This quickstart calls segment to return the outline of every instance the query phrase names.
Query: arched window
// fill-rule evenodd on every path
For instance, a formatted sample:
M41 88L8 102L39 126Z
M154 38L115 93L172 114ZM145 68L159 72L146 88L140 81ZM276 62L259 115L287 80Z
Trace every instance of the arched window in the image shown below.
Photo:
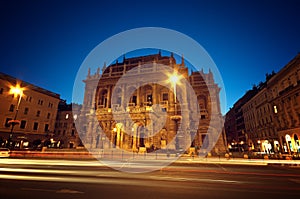
M122 103L122 89L120 88L115 88L114 94L116 95L114 96L113 96L112 100L112 104L118 104L120 107Z
M128 90L128 94L132 95L130 96L130 100L129 101L130 105L136 106L137 104L137 91L135 87L130 87Z
M141 88L142 92L143 90L144 105L151 106L153 103L153 99L152 95L153 93L152 94L153 91L151 86L149 85L147 85Z
M98 101L98 105L101 105L99 106L103 108L107 107L108 96L107 95L107 90L105 89L106 90L102 90L99 95Z
M207 103L206 96L202 95L198 95L200 96L197 96L197 98L200 110L207 109Z

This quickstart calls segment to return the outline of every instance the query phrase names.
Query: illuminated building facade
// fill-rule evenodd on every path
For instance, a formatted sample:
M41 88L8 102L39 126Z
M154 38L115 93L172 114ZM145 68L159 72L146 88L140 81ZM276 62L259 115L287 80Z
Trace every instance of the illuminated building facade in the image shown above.
M31 145L40 145L42 141L44 141L49 134L54 131L54 126L57 113L57 109L60 98L59 94L54 93L26 82L19 82L21 87L24 88L21 98L10 93L10 88L18 83L17 79L3 73L0 73L0 138L1 146L5 146L9 140L15 148L21 148L34 147ZM9 121L13 120L16 117L18 124L14 126L12 134L11 131L11 125ZM10 134L13 137L9 138ZM20 102L18 107L18 101Z
M299 140L300 132L300 60L300 54L299 54L276 74L272 74L258 89L258 93L243 106L243 110L245 119L245 130L249 136L248 141L253 147L253 148L266 153L287 153L291 154L300 152L300 144Z
M185 149L186 144L189 143L189 151L195 151L204 145L203 140L207 135L209 130L215 125L222 125L223 119L220 110L219 94L220 89L214 81L212 72L205 73L202 71L189 73L182 56L181 63L177 64L173 54L169 56L162 56L160 52L158 54L129 58L124 57L121 63L116 62L107 67L104 64L101 75L99 67L96 73L92 75L89 70L87 78L84 80L85 86L85 92L83 105L80 118L82 137L84 144L87 148L98 148L102 149L111 148L121 148L127 151L142 152L149 152L160 149L177 150ZM161 65L167 66L177 72L184 80L188 82L197 98L195 104L189 103L188 97L191 93L185 86L178 84L175 88L182 94L177 98L180 98L182 103L177 103L176 91L165 86L164 85L167 79L162 69ZM214 145L213 152L225 152L225 141L224 134L222 134ZM118 83L123 76L129 74L135 82L126 82L126 79L120 86ZM200 121L194 121L188 110L195 110L199 116ZM153 82L149 83L144 79L139 77L139 72L148 77L152 77ZM163 118L153 115L153 110L158 108ZM126 120L125 114L130 114L130 120ZM161 125L160 129L156 131L155 127ZM127 102L125 99L126 95L130 95ZM101 131L105 134L96 133ZM135 72L130 73L133 69ZM91 115L91 119L87 118ZM192 126L196 124L199 126Z

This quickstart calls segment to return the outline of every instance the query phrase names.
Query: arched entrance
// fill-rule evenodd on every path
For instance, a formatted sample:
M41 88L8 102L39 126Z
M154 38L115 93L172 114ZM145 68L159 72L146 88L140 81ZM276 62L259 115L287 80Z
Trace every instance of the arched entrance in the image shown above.
M146 145L147 129L144 125L143 123L139 122L138 123L134 123L132 127L132 150L135 151L140 151L140 148L144 148L145 150Z
M287 144L288 151L289 153L293 151L294 150L293 147L292 141L290 135L288 134L285 135L285 140Z

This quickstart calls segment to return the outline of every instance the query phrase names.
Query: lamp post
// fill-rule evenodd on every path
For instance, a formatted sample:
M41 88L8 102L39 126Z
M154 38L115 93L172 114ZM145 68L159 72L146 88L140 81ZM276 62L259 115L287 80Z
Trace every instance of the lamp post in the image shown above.
M177 103L177 94L176 85L179 80L179 78L177 74L175 73L171 76L170 77L170 82L172 83L173 87L174 96L175 112L175 116L177 113L177 105L176 107Z
M15 95L19 96L16 108L16 112L13 120L11 120L8 122L12 125L11 127L10 136L9 134L9 139L8 143L9 147L11 147L11 143L13 134L13 130L15 125L20 123L20 121L16 120L17 118L18 113L19 109L19 107L22 97L24 88L22 88L21 89L20 84L17 83L16 86L11 86L9 93L14 95L15 97Z
M176 74L178 73L174 73L170 76L169 80L172 84L173 85L174 99L174 114L175 115L171 116L172 121L173 119L175 123L175 130L176 132L174 133L177 133L178 127L178 123L180 119L181 121L181 115L177 115L177 93L176 86L178 82L180 79L180 77ZM175 147L175 148L179 147L180 149L180 146L178 142ZM176 137L179 138L179 136ZM179 143L179 140L178 141Z

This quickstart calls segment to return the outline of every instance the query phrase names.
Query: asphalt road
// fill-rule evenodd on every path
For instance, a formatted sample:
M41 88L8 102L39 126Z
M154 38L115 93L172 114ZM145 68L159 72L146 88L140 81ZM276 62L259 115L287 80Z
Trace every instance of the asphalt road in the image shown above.
M146 173L129 173L117 171L94 162L84 161L69 161L59 160L55 161L31 160L16 160L8 159L6 160L0 159L0 199L16 199L20 198L41 199L54 199L58 198L65 199L122 198L142 198L170 198L174 199L181 198L187 199L192 198L266 198L287 198L291 197L295 198L300 196L300 168L265 166L233 165L209 164L173 164L157 171Z

